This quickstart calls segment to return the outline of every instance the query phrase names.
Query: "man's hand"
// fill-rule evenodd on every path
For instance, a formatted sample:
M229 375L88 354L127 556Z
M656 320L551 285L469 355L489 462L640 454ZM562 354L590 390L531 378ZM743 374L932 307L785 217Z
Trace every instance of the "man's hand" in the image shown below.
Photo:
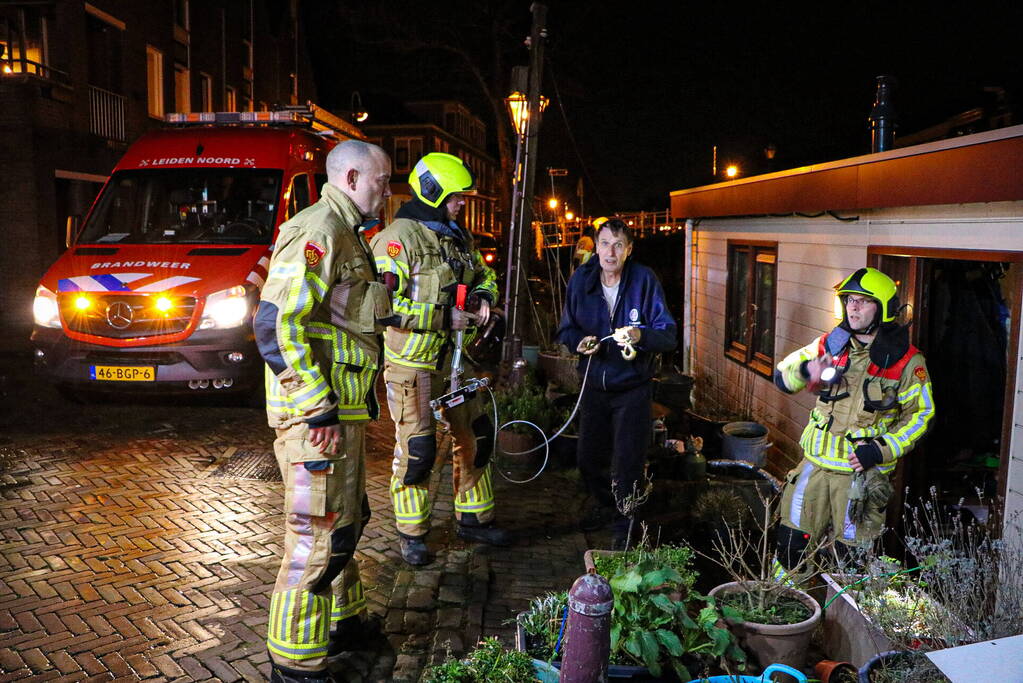
M342 432L340 423L321 427L310 427L309 432L309 441L312 446L319 447L320 453L331 454L336 453L338 445L342 442Z
M863 472L883 462L883 455L877 444L871 440L856 446L854 453L850 456L849 461L855 472Z
M825 355L811 360L806 364L806 370L808 374L807 389L811 391L815 391L819 387L821 374L824 369L832 366L833 359L830 354L825 353Z
M451 330L455 331L464 330L475 323L477 319L476 315L460 309L453 307L451 309ZM488 308L488 315L489 313L489 306Z
M481 328L486 325L490 316L490 304L487 299L480 297L480 302L476 315L478 320L478 324Z
M591 335L583 338L579 343L576 350L579 353L585 355L591 355L597 352L599 348L599 343L597 337Z

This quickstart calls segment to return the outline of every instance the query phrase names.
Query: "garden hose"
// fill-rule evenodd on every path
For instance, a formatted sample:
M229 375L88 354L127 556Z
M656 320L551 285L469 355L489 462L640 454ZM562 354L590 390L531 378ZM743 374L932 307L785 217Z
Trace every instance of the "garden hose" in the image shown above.
M848 585L837 591L835 595L826 602L822 607L822 611L826 610L829 605L846 591L872 578L893 577L924 569L923 564L913 568L900 570L896 572L885 573L877 576L867 575Z

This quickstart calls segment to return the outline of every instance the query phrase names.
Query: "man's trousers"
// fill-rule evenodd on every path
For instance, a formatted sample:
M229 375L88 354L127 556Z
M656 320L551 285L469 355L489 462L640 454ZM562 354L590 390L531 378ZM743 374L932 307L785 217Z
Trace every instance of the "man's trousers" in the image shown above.
M399 533L418 538L429 531L430 505L428 491L429 478L437 462L436 420L429 405L430 400L444 394L447 384L445 375L386 362L384 371L389 409L396 428L396 439L390 489ZM452 481L456 519L464 525L484 525L495 519L494 499L489 462L493 446L493 424L484 409L479 395L460 405L446 411L444 417L452 438Z
M365 609L365 599L354 552L369 514L368 500L365 495L364 439L366 422L342 423L343 441L334 454L322 453L308 442L309 428L303 424L277 431L274 450L284 483L286 524L284 555L271 598L267 644L273 662L289 669L306 672L320 672L326 670L330 630L340 621L356 615Z
M617 509L614 528L617 533L625 533L629 520L622 512L626 510L626 499L643 492L645 485L642 481L646 459L646 452L652 441L651 385L647 383L625 391L604 391L595 387L596 382L585 389L580 406L580 434L578 443L577 460L582 479L588 492L600 505Z

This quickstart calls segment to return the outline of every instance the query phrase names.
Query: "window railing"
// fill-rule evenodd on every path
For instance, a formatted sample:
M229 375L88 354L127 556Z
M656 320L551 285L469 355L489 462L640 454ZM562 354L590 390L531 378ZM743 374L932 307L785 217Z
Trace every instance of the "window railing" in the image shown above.
M126 97L95 86L89 85L90 116L90 132L106 139L122 142L126 140L125 131L125 111Z
M3 76L18 74L30 74L68 86L72 83L69 74L36 61L24 58L10 58L0 61L0 70Z

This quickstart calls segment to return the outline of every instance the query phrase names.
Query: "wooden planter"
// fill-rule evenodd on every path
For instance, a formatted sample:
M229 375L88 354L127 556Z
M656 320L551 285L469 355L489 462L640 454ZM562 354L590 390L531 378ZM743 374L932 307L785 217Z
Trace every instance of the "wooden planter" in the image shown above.
M808 594L793 588L785 588L782 594L797 599L813 612L809 618L796 624L774 625L726 620L730 628L745 650L753 654L763 668L778 662L801 670L805 664L807 649L814 630L821 619L821 606ZM744 591L743 585L735 582L718 585L709 592L710 596L719 598L729 594Z

